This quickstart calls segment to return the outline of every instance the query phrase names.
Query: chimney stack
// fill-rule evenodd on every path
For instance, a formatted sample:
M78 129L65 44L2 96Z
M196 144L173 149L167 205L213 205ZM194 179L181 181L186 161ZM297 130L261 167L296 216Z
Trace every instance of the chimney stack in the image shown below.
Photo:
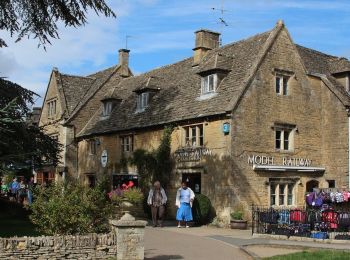
M120 71L119 69L121 76L127 77L130 76L129 69L129 54L130 50L124 49L120 49L119 52L119 61Z
M195 48L193 48L194 53L193 66L194 66L198 65L207 52L208 51L219 47L219 41L220 33L204 29L202 29L195 32L196 37L195 42Z

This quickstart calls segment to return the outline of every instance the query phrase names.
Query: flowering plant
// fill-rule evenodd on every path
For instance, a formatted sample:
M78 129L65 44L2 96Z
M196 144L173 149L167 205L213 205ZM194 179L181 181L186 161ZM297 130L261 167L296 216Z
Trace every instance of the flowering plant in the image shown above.
M121 201L126 200L132 203L137 203L142 201L144 196L141 190L141 189L134 187L134 183L130 180L128 184L123 184L121 188L119 187L115 189L108 193L108 196L112 203L118 205L118 206L123 202Z

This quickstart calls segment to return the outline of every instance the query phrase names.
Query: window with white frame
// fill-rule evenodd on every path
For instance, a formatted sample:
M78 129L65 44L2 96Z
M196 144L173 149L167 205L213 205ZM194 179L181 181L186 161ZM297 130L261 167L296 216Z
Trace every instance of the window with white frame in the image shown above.
M270 192L270 206L290 206L295 205L295 183L289 182L291 183L281 182L271 182L269 186Z
M275 128L275 149L277 150L284 151L288 151L293 150L293 133L292 129Z
M288 86L289 76L286 76L278 74L275 77L275 88L276 94L280 95L284 95L284 96L288 95Z
M113 107L113 103L110 101L106 102L104 102L103 105L103 116L109 116L111 114Z
M201 89L202 94L206 94L213 93L216 91L217 85L217 74L213 74L206 76L202 77L201 82Z
M92 139L88 141L89 150L89 154L92 155L96 155L97 145L97 143L95 139Z
M137 100L137 111L140 112L144 111L145 109L149 104L149 92L144 92L139 94L138 93Z
M184 127L185 138L184 140L185 146L192 146L194 147L199 146L203 146L204 144L204 136L203 125L201 124L202 125L198 125L188 126Z
M126 135L128 136L124 136L120 137L121 141L121 148L122 152L132 152L133 150L133 136L131 135Z
M54 117L56 114L56 100L52 100L47 103L48 109L48 117Z

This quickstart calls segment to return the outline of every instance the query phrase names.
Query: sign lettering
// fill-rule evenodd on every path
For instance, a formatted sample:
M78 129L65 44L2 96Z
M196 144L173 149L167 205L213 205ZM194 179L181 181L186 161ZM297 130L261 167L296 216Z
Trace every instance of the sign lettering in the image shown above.
M192 147L188 147L190 148L181 148L175 151L174 155L177 162L187 162L196 161L200 161L203 156L210 156L212 155L212 151L210 149L202 147L198 147L194 148Z
M282 157L282 163L278 164L275 163L275 158L271 156L255 155L248 155L248 164L253 165L253 164L260 165L280 165L287 166L306 167L310 167L312 163L312 160L307 158L300 158L286 157Z

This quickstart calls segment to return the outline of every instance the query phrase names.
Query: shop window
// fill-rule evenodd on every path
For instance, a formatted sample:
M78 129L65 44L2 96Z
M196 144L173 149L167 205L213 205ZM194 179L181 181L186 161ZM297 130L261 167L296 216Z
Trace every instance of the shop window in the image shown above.
M51 118L49 117L54 117L56 114L56 100L51 100L53 101L49 101L47 104L48 108L48 117Z
M145 108L147 108L149 104L149 92L144 92L137 95L137 112L141 112L145 110Z
M37 175L37 183L41 185L47 185L53 183L55 179L55 174L52 172L38 172Z
M275 128L275 148L276 150L287 151L293 150L293 131L290 129Z
M202 77L201 82L201 90L202 95L206 94L213 93L216 91L217 85L217 74L213 74L206 76Z
M295 190L295 183L278 183L272 182L274 183L270 183L270 206L291 206L295 204L294 201L295 194L294 188Z
M124 136L120 137L121 141L121 148L122 152L132 152L133 150L133 136L131 135L126 135L128 136Z
M287 76L277 74L275 77L275 88L276 94L280 95L284 95L284 96L288 95L288 85L289 77Z
M97 145L96 140L90 140L88 141L89 149L89 154L92 155L96 155Z
M197 125L184 127L185 137L185 141L184 139L185 146L190 146L194 147L199 146L203 146L204 144L204 136L203 125L201 124L202 125Z

